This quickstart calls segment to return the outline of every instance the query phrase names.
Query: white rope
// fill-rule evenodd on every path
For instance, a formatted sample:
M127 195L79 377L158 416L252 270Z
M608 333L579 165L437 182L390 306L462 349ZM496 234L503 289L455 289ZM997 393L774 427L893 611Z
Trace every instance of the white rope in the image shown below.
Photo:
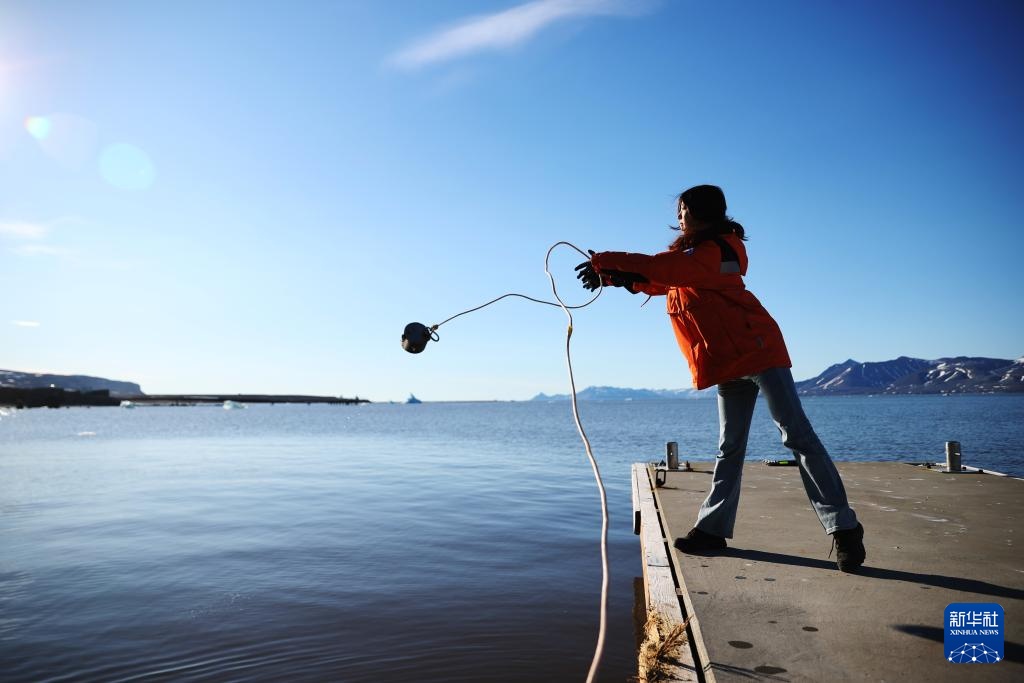
M545 272L550 280L552 292L556 300L568 317L568 325L566 339L566 358L571 389L571 400L574 419L580 436L584 444L587 456L590 462L600 495L602 515L601 540L602 575L599 632L594 654L586 681L592 683L595 679L603 653L607 626L607 611L609 580L609 568L607 544L609 519L606 494L599 468L587 436L580 421L577 402L577 394L571 360L570 343L573 330L573 320L571 312L558 295L554 278L549 269L549 261L552 251L560 245L566 245L574 249L589 260L589 256L573 244L561 240L550 247L545 258Z
M557 303L540 300L522 294L514 293L505 294L474 308L466 310L428 328L432 335L436 335L436 330L442 325L458 317L481 309L508 297L519 297L538 303L561 307L566 314L569 322L566 339L566 358L570 382L572 410L577 429L584 444L587 456L591 465L600 496L602 515L601 540L602 574L599 632L594 654L587 678L587 683L593 683L597 673L603 653L607 627L607 611L609 584L609 568L607 542L609 519L606 493L600 471L589 441L580 421L577 402L577 394L571 360L570 341L573 330L573 321L571 310L585 307L593 303L600 295L603 290L603 284L599 286L594 296L584 304L573 306L566 305L558 295L554 279L549 268L550 257L555 248L561 245L567 246L579 252L588 261L591 256L567 241L558 241L550 247L545 257L545 272L550 280L552 292Z

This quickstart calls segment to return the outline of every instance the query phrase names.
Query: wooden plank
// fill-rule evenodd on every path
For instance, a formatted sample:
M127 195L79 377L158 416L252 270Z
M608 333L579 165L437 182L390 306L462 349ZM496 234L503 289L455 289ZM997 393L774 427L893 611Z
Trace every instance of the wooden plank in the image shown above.
M640 659L640 680L645 680L646 669L651 666L650 653L669 634L687 628L680 605L659 514L653 493L653 485L648 467L643 464L633 464L633 475L635 484L636 504L640 517L640 536L648 620L646 627L645 641L641 648ZM696 671L689 645L685 642L672 649L671 656L660 661L662 680L671 681L698 681Z
M678 553L674 550L670 550L669 555L674 575L678 584L678 593L684 614L687 615L687 623L693 657L701 665L704 683L716 683L716 678L702 629L701 621L696 612L690 593L687 587L684 574ZM655 487L651 492L658 509L667 542L671 542L674 534L668 523L667 510L662 500L662 495Z

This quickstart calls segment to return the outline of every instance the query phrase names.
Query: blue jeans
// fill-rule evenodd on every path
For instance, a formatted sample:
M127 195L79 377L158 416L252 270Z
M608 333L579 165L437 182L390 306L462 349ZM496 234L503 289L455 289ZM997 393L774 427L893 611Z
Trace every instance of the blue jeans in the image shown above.
M764 393L772 417L781 434L784 445L795 454L806 493L826 533L855 528L858 523L855 513L848 505L845 489L837 469L815 433L802 408L790 370L786 368L773 368L763 372L717 385L720 423L720 452L715 465L712 488L698 513L696 528L719 537L732 538L741 487L741 478L751 420L759 391Z

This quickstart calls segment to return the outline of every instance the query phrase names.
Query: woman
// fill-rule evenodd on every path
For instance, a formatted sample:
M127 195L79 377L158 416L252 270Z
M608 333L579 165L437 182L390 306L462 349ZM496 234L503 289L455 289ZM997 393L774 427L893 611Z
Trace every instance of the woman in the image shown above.
M682 192L676 201L680 235L666 251L654 256L620 252L592 253L591 260L576 267L586 289L594 290L603 284L624 287L630 292L664 296L679 346L689 362L694 384L699 390L717 384L720 425L720 453L716 460L712 488L700 509L695 527L674 543L680 550L696 553L724 549L732 536L741 487L741 477L750 424L758 392L763 392L785 446L795 453L805 490L826 533L834 536L838 566L841 571L855 571L864 562L863 529L849 503L839 474L804 413L792 379L790 359L779 327L753 294L746 289L742 278L747 269L744 228L727 216L725 196L718 186L700 185Z

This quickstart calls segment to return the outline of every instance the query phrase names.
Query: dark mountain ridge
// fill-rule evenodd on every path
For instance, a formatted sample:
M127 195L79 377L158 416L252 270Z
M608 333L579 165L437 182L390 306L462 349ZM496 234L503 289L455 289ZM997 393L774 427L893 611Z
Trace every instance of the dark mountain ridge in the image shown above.
M89 392L107 390L112 397L131 396L138 396L143 394L139 385L134 383L84 375L64 375L41 373L31 373L7 370L0 370L0 388L19 389L37 389L52 388L83 392Z

